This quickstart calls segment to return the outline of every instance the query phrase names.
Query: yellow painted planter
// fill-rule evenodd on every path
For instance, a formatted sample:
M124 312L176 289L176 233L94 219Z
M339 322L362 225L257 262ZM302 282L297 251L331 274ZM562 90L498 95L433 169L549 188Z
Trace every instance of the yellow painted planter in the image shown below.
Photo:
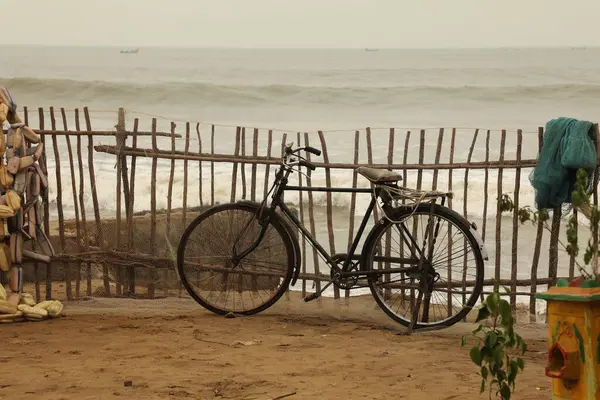
M537 298L546 300L548 304L549 345L546 375L552 379L552 399L600 399L600 285L595 282L584 281L580 287L569 287L567 281L562 280L546 292L538 294Z

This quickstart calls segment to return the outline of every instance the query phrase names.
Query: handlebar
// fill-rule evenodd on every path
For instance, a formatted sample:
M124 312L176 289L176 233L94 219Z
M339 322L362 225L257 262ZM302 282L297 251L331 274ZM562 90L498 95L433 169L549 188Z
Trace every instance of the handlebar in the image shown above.
M304 150L317 156L320 156L321 154L321 150L314 148L310 146L306 146L305 148L304 146Z
M299 165L304 167L308 168L313 171L316 169L316 166L308 161L304 160L299 160Z
M314 155L319 156L321 155L321 150L315 148L310 146L300 147L292 150L292 144L288 144L285 148L286 160L288 160L291 155L299 152L300 151L305 151ZM299 159L291 159L294 161L300 166L305 167L313 171L317 168L315 165L307 160L299 156L295 156Z

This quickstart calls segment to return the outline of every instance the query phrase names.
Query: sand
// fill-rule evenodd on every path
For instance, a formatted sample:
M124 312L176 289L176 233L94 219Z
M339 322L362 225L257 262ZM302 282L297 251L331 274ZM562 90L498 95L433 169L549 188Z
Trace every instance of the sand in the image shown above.
M0 399L61 399L65 400L104 399L282 399L486 399L487 395L479 395L479 380L468 356L468 348L460 348L460 336L473 328L471 324L461 323L442 331L402 335L403 329L385 316L368 298L353 300L350 308L332 298L305 304L293 293L265 312L251 317L224 318L205 311L189 299L138 300L94 298L66 303L66 317L42 322L0 325L1 349ZM530 351L526 356L526 368L517 385L516 399L546 399L550 397L550 379L544 376L546 353L546 329L544 325L520 325L519 330L529 343Z

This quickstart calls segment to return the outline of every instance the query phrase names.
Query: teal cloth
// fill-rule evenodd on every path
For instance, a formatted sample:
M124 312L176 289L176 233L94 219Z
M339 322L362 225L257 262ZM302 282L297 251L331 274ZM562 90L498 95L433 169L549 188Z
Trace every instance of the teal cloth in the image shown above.
M537 209L546 209L560 206L564 203L570 203L578 169L582 168L586 169L590 178L596 166L597 158L595 144L592 135L593 122L581 121L571 118L561 117L547 122L544 136L542 149L538 157L537 164L530 177L530 181L536 192L535 200Z

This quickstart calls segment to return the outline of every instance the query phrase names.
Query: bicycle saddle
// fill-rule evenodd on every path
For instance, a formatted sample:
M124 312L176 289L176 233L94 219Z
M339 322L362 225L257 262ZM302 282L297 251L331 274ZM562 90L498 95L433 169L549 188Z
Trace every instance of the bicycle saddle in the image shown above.
M365 167L357 167L357 172L373 183L391 183L396 182L402 180L402 176L397 172L391 171L384 169L380 169Z

